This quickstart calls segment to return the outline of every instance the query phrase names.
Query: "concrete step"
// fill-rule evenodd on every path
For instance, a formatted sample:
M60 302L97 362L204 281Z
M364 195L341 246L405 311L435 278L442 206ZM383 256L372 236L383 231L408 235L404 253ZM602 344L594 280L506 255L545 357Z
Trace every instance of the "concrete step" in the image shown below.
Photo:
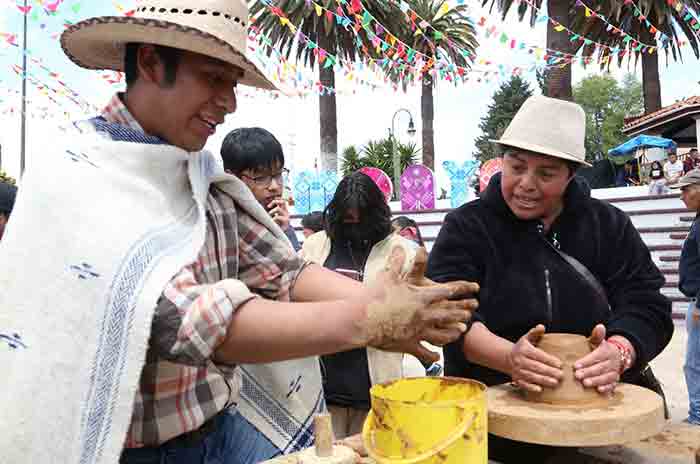
M678 262L680 261L680 257L679 255L677 256L673 255L675 256L661 256L659 259L660 261L665 262Z
M668 236L673 240L679 240L683 241L687 238L688 232L683 232L685 233L673 233Z
M687 232L691 228L685 225L681 225L679 226L655 227L641 227L637 229L640 234L655 233L666 233Z

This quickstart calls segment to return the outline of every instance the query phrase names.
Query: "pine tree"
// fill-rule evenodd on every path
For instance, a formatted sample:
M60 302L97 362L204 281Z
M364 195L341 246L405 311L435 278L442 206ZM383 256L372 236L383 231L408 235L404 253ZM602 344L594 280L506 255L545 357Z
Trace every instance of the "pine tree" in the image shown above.
M517 76L513 76L510 80L502 84L498 90L494 93L493 102L489 107L487 114L482 118L479 127L483 134L475 140L475 145L477 150L474 154L475 158L484 163L488 160L499 156L494 145L489 140L501 138L500 137L519 109L526 99L534 94L528 82Z

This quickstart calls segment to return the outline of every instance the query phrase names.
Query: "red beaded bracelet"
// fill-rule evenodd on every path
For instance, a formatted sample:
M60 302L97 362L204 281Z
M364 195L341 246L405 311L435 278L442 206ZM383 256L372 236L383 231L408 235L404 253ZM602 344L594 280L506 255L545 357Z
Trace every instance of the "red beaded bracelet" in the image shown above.
M620 375L626 370L630 368L632 364L632 358L630 350L625 346L621 343L613 339L609 339L606 341L616 347L620 354L621 360Z

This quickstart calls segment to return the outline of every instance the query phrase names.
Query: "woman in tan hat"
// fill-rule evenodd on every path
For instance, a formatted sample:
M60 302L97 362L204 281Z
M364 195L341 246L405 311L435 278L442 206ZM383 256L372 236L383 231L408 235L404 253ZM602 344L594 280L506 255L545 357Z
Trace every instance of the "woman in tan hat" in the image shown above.
M596 388L602 395L611 392L619 380L635 381L641 369L667 345L673 332L669 300L659 292L664 279L630 220L623 212L605 202L591 198L588 186L574 176L576 169L585 163L585 115L579 105L536 95L525 102L497 144L503 152L503 172L492 179L482 197L448 214L430 255L427 274L434 280L443 282L458 278L480 283L479 308L465 337L445 348L446 375L474 378L490 385L513 382L523 389L533 391L557 384L562 376L561 361L536 348L536 340L546 331L589 335L596 348L589 355L575 362L575 375L587 388ZM489 437L490 457L501 462L539 462L553 450Z

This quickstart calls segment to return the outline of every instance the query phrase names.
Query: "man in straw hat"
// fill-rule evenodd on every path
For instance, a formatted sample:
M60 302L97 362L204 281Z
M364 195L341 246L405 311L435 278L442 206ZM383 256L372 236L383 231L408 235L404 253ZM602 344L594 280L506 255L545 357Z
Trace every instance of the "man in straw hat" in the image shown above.
M264 413L281 415L286 427L278 433L288 438L287 453L310 443L312 414L324 408L317 355L369 346L435 357L418 343L423 339L439 345L458 338L476 302L463 298L478 288L470 283L413 287L403 279L412 269L412 259L400 250L393 253L376 286L370 288L317 266L304 263L293 251L283 233L240 180L227 174L203 146L227 115L236 110L236 85L243 84L265 89L275 88L244 55L249 11L242 0L156 0L139 2L132 17L98 17L77 23L66 30L60 40L66 54L83 68L125 71L128 91L115 96L99 117L76 125L75 133L53 141L40 168L27 171L12 223L0 249L0 262L14 262L12 271L0 268L0 364L3 368L3 393L0 398L4 427L0 436L3 462L115 463L185 463L238 462L258 446L249 428L226 410L238 401L240 380L234 368L240 363L261 363L310 358L281 395L297 409L286 411L274 397L268 397Z
M685 420L689 424L700 425L700 311L698 300L700 293L700 238L698 230L699 224L697 215L700 211L700 170L691 169L670 188L681 190L681 198L688 209L697 213L689 233L684 243L679 264L679 277L678 288L686 296L692 299L689 304L686 316L686 326L688 334L684 372L689 398L689 405L688 416Z
M578 166L585 165L585 115L580 106L570 102L534 95L524 103L497 144L503 154L503 171L492 178L481 199L469 203L448 214L430 255L427 275L439 283L461 278L477 282L481 285L478 311L474 315L473 324L463 338L445 347L446 375L474 378L492 386L511 381L524 390L539 391L544 387L557 385L562 376L561 361L537 349L536 342L545 331L573 333L588 336L595 348L589 355L575 362L575 376L585 387L597 389L602 394L611 392L620 379L637 383L640 372L668 343L673 331L670 302L660 291L664 279L630 220L623 212L605 202L591 198L588 186L574 175ZM490 457L503 462L541 462L552 450L489 437Z

